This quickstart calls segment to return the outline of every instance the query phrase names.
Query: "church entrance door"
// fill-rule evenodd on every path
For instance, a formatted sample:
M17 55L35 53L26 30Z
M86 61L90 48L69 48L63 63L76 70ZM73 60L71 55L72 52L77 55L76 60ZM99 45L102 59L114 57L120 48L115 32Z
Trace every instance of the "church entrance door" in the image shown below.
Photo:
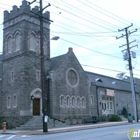
M40 98L34 98L33 103L33 115L38 116L40 115Z

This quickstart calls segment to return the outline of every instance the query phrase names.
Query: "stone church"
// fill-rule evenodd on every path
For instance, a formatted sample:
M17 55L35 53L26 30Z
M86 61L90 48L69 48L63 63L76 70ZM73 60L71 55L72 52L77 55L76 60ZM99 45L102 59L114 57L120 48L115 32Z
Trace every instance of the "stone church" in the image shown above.
M82 123L83 119L92 116L106 116L112 114L119 114L123 107L133 114L132 96L129 81L125 81L90 72L85 71L80 64L75 55L72 48L68 48L68 53L52 58L50 56L50 44L48 40L50 40L50 23L44 19L44 41L45 75L45 89L46 107L49 117L61 121L72 124ZM40 82L40 33L39 18L31 12L38 13L40 8L38 7L31 9L26 0L23 0L21 7L14 6L10 12L4 10L3 35L3 53L0 57L0 100L1 104L0 109L0 121L6 120L11 127L15 127L19 125L20 122L25 123L34 116L42 116L42 96ZM137 104L138 115L140 115L140 96L139 79L137 79L135 88ZM43 16L48 19L50 18L50 12L45 12Z

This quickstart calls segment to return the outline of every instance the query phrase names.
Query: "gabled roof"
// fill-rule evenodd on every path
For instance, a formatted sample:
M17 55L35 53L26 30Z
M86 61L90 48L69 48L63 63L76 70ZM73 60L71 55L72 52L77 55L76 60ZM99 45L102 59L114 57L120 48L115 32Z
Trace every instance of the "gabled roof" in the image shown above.
M89 72L86 71L86 73L90 81L93 82L98 86L112 89L115 89L127 91L131 91L131 87L130 82L121 80L111 77L95 73ZM135 90L136 92L140 92L140 87L138 86L136 86ZM98 79L100 80L97 80Z
M62 62L67 54L65 54L55 57L51 58L50 70L53 70L57 68Z

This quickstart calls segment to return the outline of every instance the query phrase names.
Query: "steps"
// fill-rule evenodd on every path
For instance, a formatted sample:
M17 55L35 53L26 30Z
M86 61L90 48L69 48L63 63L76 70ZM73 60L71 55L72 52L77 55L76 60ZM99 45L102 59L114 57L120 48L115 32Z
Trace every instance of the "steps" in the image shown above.
M129 120L122 115L118 115L121 117L122 121L127 121Z
M42 129L43 127L42 120L42 116L33 116L33 118L28 121L23 125L21 125L18 127L16 127L16 130L33 130ZM49 129L50 128L56 128L69 126L65 123L63 123L57 120L51 119L49 117L48 121L48 125L47 123Z

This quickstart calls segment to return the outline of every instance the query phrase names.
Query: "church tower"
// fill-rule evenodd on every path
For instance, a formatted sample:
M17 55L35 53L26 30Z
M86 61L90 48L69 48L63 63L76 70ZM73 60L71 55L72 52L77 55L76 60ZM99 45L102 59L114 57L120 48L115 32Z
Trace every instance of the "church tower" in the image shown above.
M3 69L2 82L3 86L2 91L2 112L1 117L7 117L7 120L13 122L13 128L16 124L12 118L18 122L22 120L23 123L25 118L26 120L34 115L41 115L41 109L42 105L41 100L40 77L40 25L38 13L39 13L39 8L37 5L35 8L31 9L26 0L22 0L22 5L18 8L17 6L13 6L13 9L9 12L4 10L4 15L3 46ZM50 41L49 43L50 35L50 31L49 27L50 23L46 20L44 20L44 44L45 66L45 71L49 70L50 47ZM48 11L43 14L44 18L49 20L50 16ZM36 100L31 100L34 98Z

